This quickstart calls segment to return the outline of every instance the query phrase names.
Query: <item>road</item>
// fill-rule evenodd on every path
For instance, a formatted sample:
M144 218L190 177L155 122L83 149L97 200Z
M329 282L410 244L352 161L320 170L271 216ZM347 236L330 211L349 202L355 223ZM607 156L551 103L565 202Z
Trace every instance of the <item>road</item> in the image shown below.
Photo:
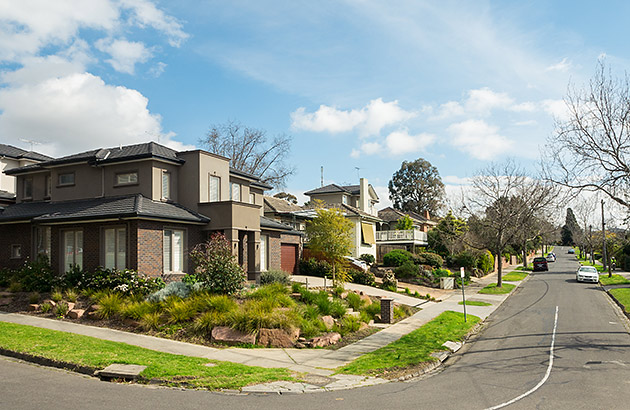
M550 264L550 271L533 275L489 318L483 331L459 353L450 358L442 371L425 379L402 383L393 383L346 391L296 395L235 395L107 383L59 370L44 368L0 357L0 409L39 409L43 408L94 409L228 408L233 409L411 409L486 409L516 401L504 407L511 409L607 409L630 408L630 336L626 328L627 322L608 298L595 284L575 283L576 259L566 253L566 248L557 247L558 261ZM552 340L553 344L553 362L550 366Z

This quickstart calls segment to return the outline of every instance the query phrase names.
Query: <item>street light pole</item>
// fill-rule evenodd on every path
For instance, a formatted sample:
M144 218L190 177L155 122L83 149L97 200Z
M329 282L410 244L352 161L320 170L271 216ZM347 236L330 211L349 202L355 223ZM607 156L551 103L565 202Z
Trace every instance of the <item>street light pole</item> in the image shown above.
M604 201L602 198L601 202L602 218L602 232L603 250L602 254L603 260L603 264L604 270L606 270L608 266L608 274L610 278L612 275L610 268L610 264L609 266L607 257L606 240L606 235L604 217Z
M589 225L589 241L590 253L590 257L592 265L595 265L594 260L593 252L592 235L592 225Z

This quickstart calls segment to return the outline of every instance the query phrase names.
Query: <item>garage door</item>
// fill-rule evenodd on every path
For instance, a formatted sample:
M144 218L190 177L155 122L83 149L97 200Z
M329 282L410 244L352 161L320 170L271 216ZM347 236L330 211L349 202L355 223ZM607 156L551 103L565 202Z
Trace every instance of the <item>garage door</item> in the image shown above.
M289 244L281 244L281 269L292 274L296 274L297 258L297 245Z

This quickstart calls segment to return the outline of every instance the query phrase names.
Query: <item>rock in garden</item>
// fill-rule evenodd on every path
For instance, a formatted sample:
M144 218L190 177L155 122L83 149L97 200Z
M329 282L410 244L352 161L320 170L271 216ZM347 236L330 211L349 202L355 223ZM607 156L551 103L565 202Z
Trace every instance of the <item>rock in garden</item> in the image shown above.
M312 339L311 344L312 347L324 347L335 344L341 339L341 335L336 332L332 332L334 333L329 333Z
M324 324L325 325L327 330L328 330L332 329L335 323L334 319L332 316L328 315L327 316L323 316L321 319Z
M290 331L282 329L267 329L263 328L259 330L258 337L258 344L263 346L274 347L279 347L283 348L292 347L295 343L299 335L299 330L298 328L290 330Z
M292 292L291 297L294 299L299 301L299 299L300 301L302 296L301 293L293 293Z
M363 301L365 301L368 305L372 303L372 301L370 297L368 295L362 294L360 299Z
M363 330L369 327L365 322L361 322L359 329L359 331Z
M86 309L86 313L94 312L99 310L100 309L100 305L96 304L92 305L91 305Z
M44 301L43 304L46 303L51 304L49 305L53 308L56 307L57 303L54 301L50 299L48 299Z
M85 310L81 309L80 309L73 309L68 312L68 317L71 319L79 319L84 316Z
M306 345L300 342L299 342L295 344L295 348L301 349L306 348Z
M100 319L97 312L95 311L90 311L85 314L88 319L92 320L96 320Z
M237 344L256 344L256 335L243 332L233 329L229 327L217 326L212 329L211 337L214 341L232 345Z
M29 304L28 309L28 311L38 311L40 306L39 304Z
M66 302L69 311L73 310L76 304L72 302Z

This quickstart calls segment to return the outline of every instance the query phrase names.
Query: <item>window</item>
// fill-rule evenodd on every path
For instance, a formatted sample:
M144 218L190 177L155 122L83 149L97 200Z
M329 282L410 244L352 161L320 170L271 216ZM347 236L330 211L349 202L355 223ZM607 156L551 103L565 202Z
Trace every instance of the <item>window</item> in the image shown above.
M124 185L137 184L138 182L138 173L136 172L127 172L129 173L124 173L116 174L116 185Z
M63 186L74 185L75 183L75 174L73 173L66 173L62 174L58 174L58 184L59 186Z
M170 173L166 171L162 171L162 179L161 183L162 191L162 199L166 200L170 199Z
M63 273L67 272L75 266L82 270L83 266L83 232L80 230L63 231L63 235Z
M110 228L104 229L104 265L106 269L121 270L126 268L126 228Z
M255 204L255 195L254 193L250 193L249 196L249 203L251 204Z
M209 179L209 194L208 201L211 202L216 202L220 201L220 177L215 176L210 174Z
M23 196L26 200L28 198L32 198L33 190L33 179L31 178L25 178L24 181L24 189Z
M165 229L163 236L163 268L164 272L183 272L184 252L184 230L179 230Z
M37 255L45 255L50 261L51 251L51 227L35 227L35 249Z
M369 223L361 222L362 242L364 244L374 245L376 243L375 241L374 230L373 226Z
M266 235L261 235L260 238L260 270L263 271L267 271L268 269L267 263L268 259L267 257L268 243L268 236Z
M45 196L46 198L50 198L51 196L52 184L52 180L51 175L46 175L45 180Z
M230 186L230 200L235 201L240 201L241 193L241 185L237 183L232 183L231 181Z
M21 258L21 245L17 244L13 244L12 246L11 244L11 258L13 259L17 259Z

